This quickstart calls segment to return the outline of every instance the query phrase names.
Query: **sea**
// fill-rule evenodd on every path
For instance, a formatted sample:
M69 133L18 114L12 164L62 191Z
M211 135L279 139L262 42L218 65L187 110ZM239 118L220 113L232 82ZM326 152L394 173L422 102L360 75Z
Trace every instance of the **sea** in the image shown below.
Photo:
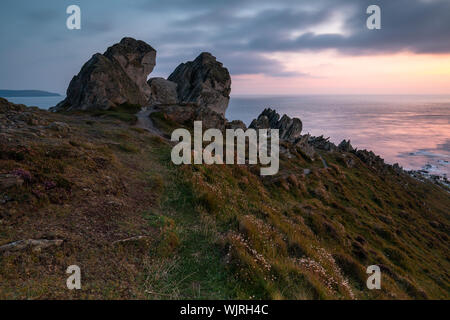
M242 120L248 125L266 108L275 109L281 115L286 114L291 117L297 117L301 119L303 124L303 133L309 133L314 136L323 136L338 144L344 139L350 139L354 148L371 150L390 164L399 163L405 170L425 170L431 174L450 177L450 95L306 95L301 96L236 96L232 98L226 115L229 120Z
M232 96L226 116L229 120L242 120L248 125L266 108L275 109L278 113L300 118L303 123L303 133L309 133L314 136L320 136L329 137L331 142L338 144L344 139L350 139L354 148L371 150L390 164L399 163L405 170L425 170L431 174L450 176L450 95L299 95L297 96ZM65 97L21 97L17 98L6 98L12 102L47 109L57 104Z

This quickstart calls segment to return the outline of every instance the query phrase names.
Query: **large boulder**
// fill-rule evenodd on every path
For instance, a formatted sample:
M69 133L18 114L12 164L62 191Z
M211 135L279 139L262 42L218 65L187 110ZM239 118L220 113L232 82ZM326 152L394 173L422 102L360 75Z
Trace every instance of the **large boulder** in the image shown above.
M274 110L268 108L263 111L258 117L258 118L253 120L249 127L255 129L279 129L279 133L280 139L289 141L294 142L301 137L302 127L302 123L300 119L296 118L291 118L284 114L280 120L280 115Z
M149 45L144 42L129 38L123 38L121 42L112 46L103 54L96 53L82 68L78 75L73 78L67 90L67 98L55 107L51 111L100 109L105 110L116 107L120 105L146 105L150 94L150 89L147 83L147 78L154 68L156 59L156 51Z
M209 53L202 53L193 61L180 64L169 77L168 80L177 83L178 100L183 103L192 103L202 107L206 107L224 116L230 99L231 85L231 78L228 70Z
M163 78L149 78L148 83L150 90L150 96L149 100L148 105L153 106L178 104L177 83L167 80Z
M156 50L143 41L136 40L132 38L123 38L119 44L115 44L106 51L104 55L111 60L115 59L117 61L128 76L138 87L142 93L144 93L147 99L150 94L150 89L147 83L148 76L154 69L156 62Z

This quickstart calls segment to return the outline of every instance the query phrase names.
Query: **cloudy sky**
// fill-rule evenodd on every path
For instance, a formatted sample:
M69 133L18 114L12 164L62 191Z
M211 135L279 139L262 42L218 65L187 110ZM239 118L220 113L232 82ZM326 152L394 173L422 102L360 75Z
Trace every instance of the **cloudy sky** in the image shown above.
M450 94L450 0L250 0L62 0L2 0L0 14L0 89L39 89L64 93L71 79L95 52L102 52L126 35L146 41L158 51L157 66L152 75L167 77L180 62L191 60L203 51L210 51L230 70L233 80L233 94L404 94L412 93ZM68 30L66 26L66 8L72 4L80 5L82 15L82 30ZM382 30L368 30L366 26L366 8L374 3L381 7Z

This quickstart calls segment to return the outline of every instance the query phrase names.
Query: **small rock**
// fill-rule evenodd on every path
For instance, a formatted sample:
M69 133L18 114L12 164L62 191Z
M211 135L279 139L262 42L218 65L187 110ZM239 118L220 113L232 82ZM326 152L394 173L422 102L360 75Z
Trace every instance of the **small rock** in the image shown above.
M13 174L0 174L0 189L5 190L3 189L8 189L17 186L21 186L24 182L24 181L20 176Z
M122 244L126 243L135 242L145 241L149 240L149 237L147 236L137 236L133 237L125 239L114 241L113 244Z
M69 125L63 122L52 122L48 127L48 129L58 132L63 133L65 134L70 132L71 130Z
M23 250L31 247L34 252L38 252L44 249L56 246L61 246L64 241L59 239L55 240L51 240L41 239L36 240L32 239L26 240L20 240L15 242L9 243L0 247L0 254L6 254Z

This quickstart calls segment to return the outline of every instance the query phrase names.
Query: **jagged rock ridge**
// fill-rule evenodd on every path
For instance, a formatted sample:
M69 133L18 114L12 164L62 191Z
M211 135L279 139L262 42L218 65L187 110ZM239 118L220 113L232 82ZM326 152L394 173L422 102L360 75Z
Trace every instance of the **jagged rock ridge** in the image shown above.
M259 115L257 119L253 120L249 127L255 129L279 129L280 139L289 141L293 142L301 136L302 128L302 123L300 119L296 118L292 119L286 115L283 115L280 120L280 115L274 110L267 108Z

